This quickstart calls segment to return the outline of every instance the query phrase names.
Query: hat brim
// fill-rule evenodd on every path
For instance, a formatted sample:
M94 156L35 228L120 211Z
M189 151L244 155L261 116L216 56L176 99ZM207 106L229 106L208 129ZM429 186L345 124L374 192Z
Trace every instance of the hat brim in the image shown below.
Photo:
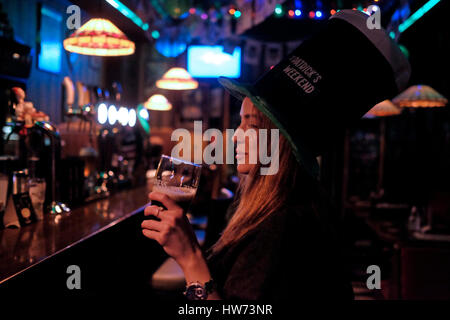
M303 165L306 170L314 177L317 177L319 173L319 166L316 157L304 147L300 141L295 141L286 129L285 127L278 119L275 115L274 109L259 95L251 84L240 83L232 79L219 76L218 81L231 95L240 100L242 100L247 96L259 110L272 121L275 126L280 130L283 135L289 142L292 148L294 155L299 163Z

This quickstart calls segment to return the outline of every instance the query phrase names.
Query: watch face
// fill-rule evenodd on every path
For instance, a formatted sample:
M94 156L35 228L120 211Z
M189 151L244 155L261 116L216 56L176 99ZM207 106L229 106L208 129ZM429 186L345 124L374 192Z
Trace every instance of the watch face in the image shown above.
M195 288L194 289L194 293L196 297L202 299L205 295L206 292L205 291L203 287L199 286Z
M206 299L207 295L206 291L201 285L197 284L193 284L189 286L186 291L186 297L191 300L202 300Z

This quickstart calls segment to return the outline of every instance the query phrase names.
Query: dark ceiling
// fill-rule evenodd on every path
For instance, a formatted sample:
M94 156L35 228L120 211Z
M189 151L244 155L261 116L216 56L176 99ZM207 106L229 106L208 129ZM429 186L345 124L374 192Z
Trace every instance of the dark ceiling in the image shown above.
M146 41L150 41L150 37L139 27L104 0L69 0L74 4L79 6L83 10L88 13L89 17L104 18L109 19L133 41L137 42ZM126 1L122 0L122 2L126 4ZM82 21L83 23L87 21Z
M318 30L325 22L329 14L330 9L347 8L351 8L360 6L364 7L375 3L381 7L383 13L382 18L382 24L384 27L388 24L393 13L398 7L401 2L409 2L412 13L428 0L381 0L377 2L365 0L333 0L329 1L321 0L288 0L283 3L284 10L294 9L301 3L303 13L303 17L299 19L293 19L286 17L278 18L273 15L260 24L245 32L243 36L268 41L285 41L302 39ZM78 5L91 16L108 18L114 23L132 40L137 42L146 41L152 41L149 32L145 32L109 4L104 0L71 0L71 2ZM145 2L145 10L152 11L151 14L146 12L147 17L150 16L157 18L161 18L151 4L155 2L162 3L168 3L171 1L153 0L120 0L126 5L135 12L138 12L136 6ZM229 0L185 0L194 7L201 8L205 10L214 7L216 8L236 2ZM319 8L325 13L324 18L319 20L305 17L310 10L315 10ZM144 19L151 27L156 22Z

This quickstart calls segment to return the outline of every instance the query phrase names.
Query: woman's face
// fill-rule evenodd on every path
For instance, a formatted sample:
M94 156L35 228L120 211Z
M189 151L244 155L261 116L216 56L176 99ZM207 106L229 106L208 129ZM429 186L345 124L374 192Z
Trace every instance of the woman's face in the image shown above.
M241 122L238 129L242 129L245 133L249 134L248 130L252 129L257 134L252 144L248 135L239 135L237 131L235 133L233 137L233 141L236 145L236 159L238 164L237 167L238 172L242 174L248 174L256 164L254 160L249 156L252 155L258 159L259 155L258 150L258 132L261 120L256 108L251 100L246 97L242 103L240 113Z

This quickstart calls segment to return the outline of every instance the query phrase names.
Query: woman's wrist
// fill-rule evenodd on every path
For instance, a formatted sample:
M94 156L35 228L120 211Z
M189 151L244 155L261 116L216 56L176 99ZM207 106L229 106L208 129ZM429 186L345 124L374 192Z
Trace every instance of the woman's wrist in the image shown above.
M180 266L184 273L185 277L186 283L194 282L198 282L205 283L211 279L211 275L207 264L202 251L200 248L196 248L192 254L188 256L185 260L180 263Z
M196 283L200 283L203 288L208 291L213 290L207 293L207 300L220 300L220 297L216 291L214 282L211 281L212 279L207 263L200 248L197 249L199 250L195 250L191 256L187 258L183 265L180 265L184 273L187 286L186 292L188 292L188 286ZM206 288L209 284L210 289Z

